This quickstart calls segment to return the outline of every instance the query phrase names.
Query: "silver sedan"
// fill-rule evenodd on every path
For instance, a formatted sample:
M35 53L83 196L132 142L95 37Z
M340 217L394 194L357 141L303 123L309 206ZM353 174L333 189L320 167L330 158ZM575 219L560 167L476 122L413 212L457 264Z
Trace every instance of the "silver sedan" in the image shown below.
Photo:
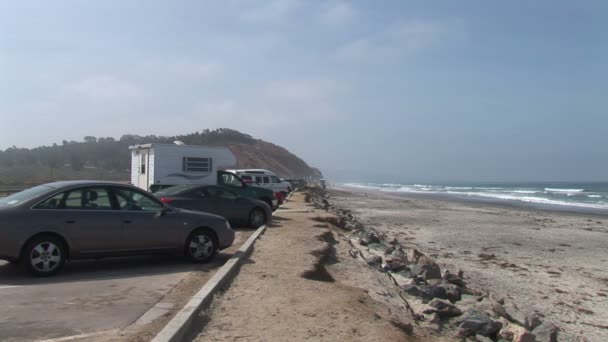
M217 252L232 245L235 235L228 222L219 216L169 207L150 194L134 187L118 183L87 181L66 181L41 185L0 199L0 259L22 263L33 275L48 276L57 273L68 259L81 259L159 253L184 255L195 262L206 262L212 259Z

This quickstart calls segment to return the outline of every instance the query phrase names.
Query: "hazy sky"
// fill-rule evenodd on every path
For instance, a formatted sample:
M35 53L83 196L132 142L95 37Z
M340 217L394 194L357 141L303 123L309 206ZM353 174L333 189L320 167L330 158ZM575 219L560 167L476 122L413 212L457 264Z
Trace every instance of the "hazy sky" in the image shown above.
M118 137L124 133L171 135L226 126L280 144L332 176L343 180L422 181L479 180L608 180L608 1L295 1L26 1L0 0L0 150L13 145L29 147L68 140L81 140L85 135Z

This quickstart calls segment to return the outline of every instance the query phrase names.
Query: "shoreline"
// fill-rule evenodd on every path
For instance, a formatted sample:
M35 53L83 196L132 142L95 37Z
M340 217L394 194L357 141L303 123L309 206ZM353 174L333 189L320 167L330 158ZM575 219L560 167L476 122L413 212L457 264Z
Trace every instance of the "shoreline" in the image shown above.
M587 208L583 207L567 205L555 205L521 201L517 200L506 200L487 198L480 196L468 196L455 194L441 193L425 193L386 191L346 185L347 184L338 184L328 189L377 194L387 196L393 196L399 198L426 199L441 201L448 201L460 203L476 204L524 210L535 212L549 212L587 216L608 217L608 209Z
M605 251L608 241L608 222L605 215L576 212L547 210L503 203L491 203L450 198L428 194L397 194L371 190L341 187L328 189L332 206L349 210L363 224L382 234L396 237L409 248L415 248L433 257L442 269L461 269L465 271L467 286L473 290L492 294L497 298L506 298L524 311L536 313L563 329L559 340L603 341L608 339L608 331L604 324L608 319L608 256Z

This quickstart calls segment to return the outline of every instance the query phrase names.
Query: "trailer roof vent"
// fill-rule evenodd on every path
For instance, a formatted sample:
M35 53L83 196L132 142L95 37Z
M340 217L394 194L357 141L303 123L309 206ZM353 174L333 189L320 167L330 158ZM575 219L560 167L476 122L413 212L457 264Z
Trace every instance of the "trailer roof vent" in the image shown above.
M177 145L186 145L181 141L178 140L174 141L174 144Z

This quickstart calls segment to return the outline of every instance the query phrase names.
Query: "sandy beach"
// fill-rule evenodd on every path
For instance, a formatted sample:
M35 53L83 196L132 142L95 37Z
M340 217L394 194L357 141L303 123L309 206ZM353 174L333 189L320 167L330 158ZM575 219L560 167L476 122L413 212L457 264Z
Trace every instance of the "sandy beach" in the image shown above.
M442 269L463 269L468 288L499 298L503 298L525 312L534 312L561 327L560 340L608 341L608 217L527 209L489 204L395 195L341 187L330 190L332 205L351 210L360 222L398 240L401 245L417 249L434 258Z

